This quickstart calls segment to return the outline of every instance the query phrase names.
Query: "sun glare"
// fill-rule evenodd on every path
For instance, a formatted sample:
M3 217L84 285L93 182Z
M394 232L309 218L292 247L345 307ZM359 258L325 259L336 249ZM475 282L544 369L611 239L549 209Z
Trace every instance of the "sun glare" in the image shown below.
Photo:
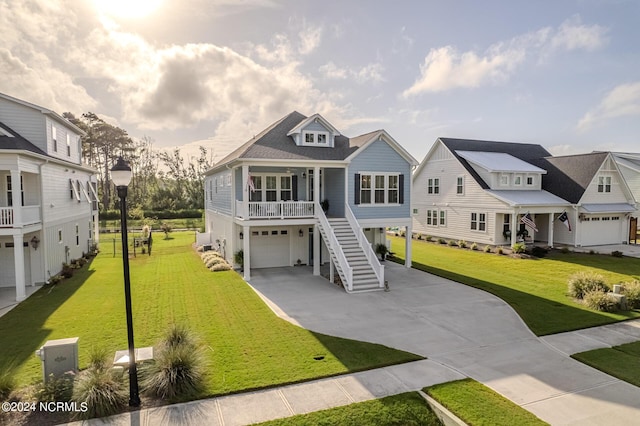
M151 14L160 7L164 0L93 0L97 8L100 12L109 15L113 17L129 19L142 18Z

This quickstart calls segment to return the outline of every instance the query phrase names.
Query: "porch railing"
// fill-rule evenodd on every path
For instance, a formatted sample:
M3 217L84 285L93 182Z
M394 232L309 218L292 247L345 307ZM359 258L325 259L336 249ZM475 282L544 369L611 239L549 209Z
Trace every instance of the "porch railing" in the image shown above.
M282 219L289 218L297 218L314 217L314 203L305 201L286 201L264 202L248 202L248 212L244 210L244 202L236 200L236 215L246 219L265 219L278 218Z
M379 282L380 289L384 287L384 266L379 261L370 243L364 234L360 225L354 215L348 204L345 203L345 216L353 230L358 242L364 253L369 263L374 271Z
M0 207L0 227L12 227L18 225L27 225L37 223L41 221L40 212L40 205L34 206L26 206L20 207L21 211L21 223L15 223L15 211L14 207Z

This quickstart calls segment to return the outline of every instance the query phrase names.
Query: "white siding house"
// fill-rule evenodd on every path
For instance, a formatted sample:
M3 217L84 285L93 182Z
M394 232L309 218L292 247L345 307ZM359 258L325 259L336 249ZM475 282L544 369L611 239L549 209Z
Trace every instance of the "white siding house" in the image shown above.
M82 165L80 155L82 131L54 112L4 94L0 94L0 287L15 287L17 301L23 300L26 296L25 286L42 284L62 269L62 264L82 256L97 239L97 202L94 170Z
M540 145L444 138L438 138L413 176L412 213L415 232L436 237L497 245L512 245L519 240L527 242L544 242L551 246L558 243L580 246L618 243L627 241L629 213L635 211L635 200L609 153L596 153L577 156L553 157ZM566 212L568 223L557 220ZM522 220L525 216L533 221L527 224Z
M384 269L373 250L376 244L387 243L384 228L388 226L403 226L410 232L412 223L410 213L411 173L417 162L384 129L348 139L319 114L307 117L295 111L270 126L214 166L205 176L205 207L206 235L200 237L200 242L208 241L230 261L239 250L243 250L245 279L251 279L251 269L300 265L313 265L313 274L320 275L320 265L329 262L331 275L339 276L346 290L350 292L382 289L384 284ZM410 244L408 250L407 265L410 265Z

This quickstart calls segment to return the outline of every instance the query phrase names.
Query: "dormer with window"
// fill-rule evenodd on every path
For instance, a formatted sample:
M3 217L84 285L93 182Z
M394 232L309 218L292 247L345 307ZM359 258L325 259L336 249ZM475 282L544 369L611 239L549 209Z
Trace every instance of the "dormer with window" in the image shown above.
M467 161L476 172L492 190L541 190L542 176L546 171L511 155L506 153L500 152L462 151L455 151L459 156Z
M286 134L292 137L297 146L302 146L332 148L335 146L335 137L340 135L340 132L325 119L317 113L304 120Z

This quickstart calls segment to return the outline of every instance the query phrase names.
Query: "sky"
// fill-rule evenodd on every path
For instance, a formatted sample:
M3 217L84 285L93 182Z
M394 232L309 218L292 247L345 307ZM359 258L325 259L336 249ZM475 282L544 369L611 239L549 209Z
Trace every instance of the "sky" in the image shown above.
M600 150L640 152L640 2L633 0L392 1L366 0L0 0L0 92L64 113L68 111L78 116L90 110L137 138L150 137L157 149L180 147L186 157L196 154L202 144L218 159L294 109L308 116L319 112L343 134L351 137L383 128L420 162L439 136L541 144L556 156Z

